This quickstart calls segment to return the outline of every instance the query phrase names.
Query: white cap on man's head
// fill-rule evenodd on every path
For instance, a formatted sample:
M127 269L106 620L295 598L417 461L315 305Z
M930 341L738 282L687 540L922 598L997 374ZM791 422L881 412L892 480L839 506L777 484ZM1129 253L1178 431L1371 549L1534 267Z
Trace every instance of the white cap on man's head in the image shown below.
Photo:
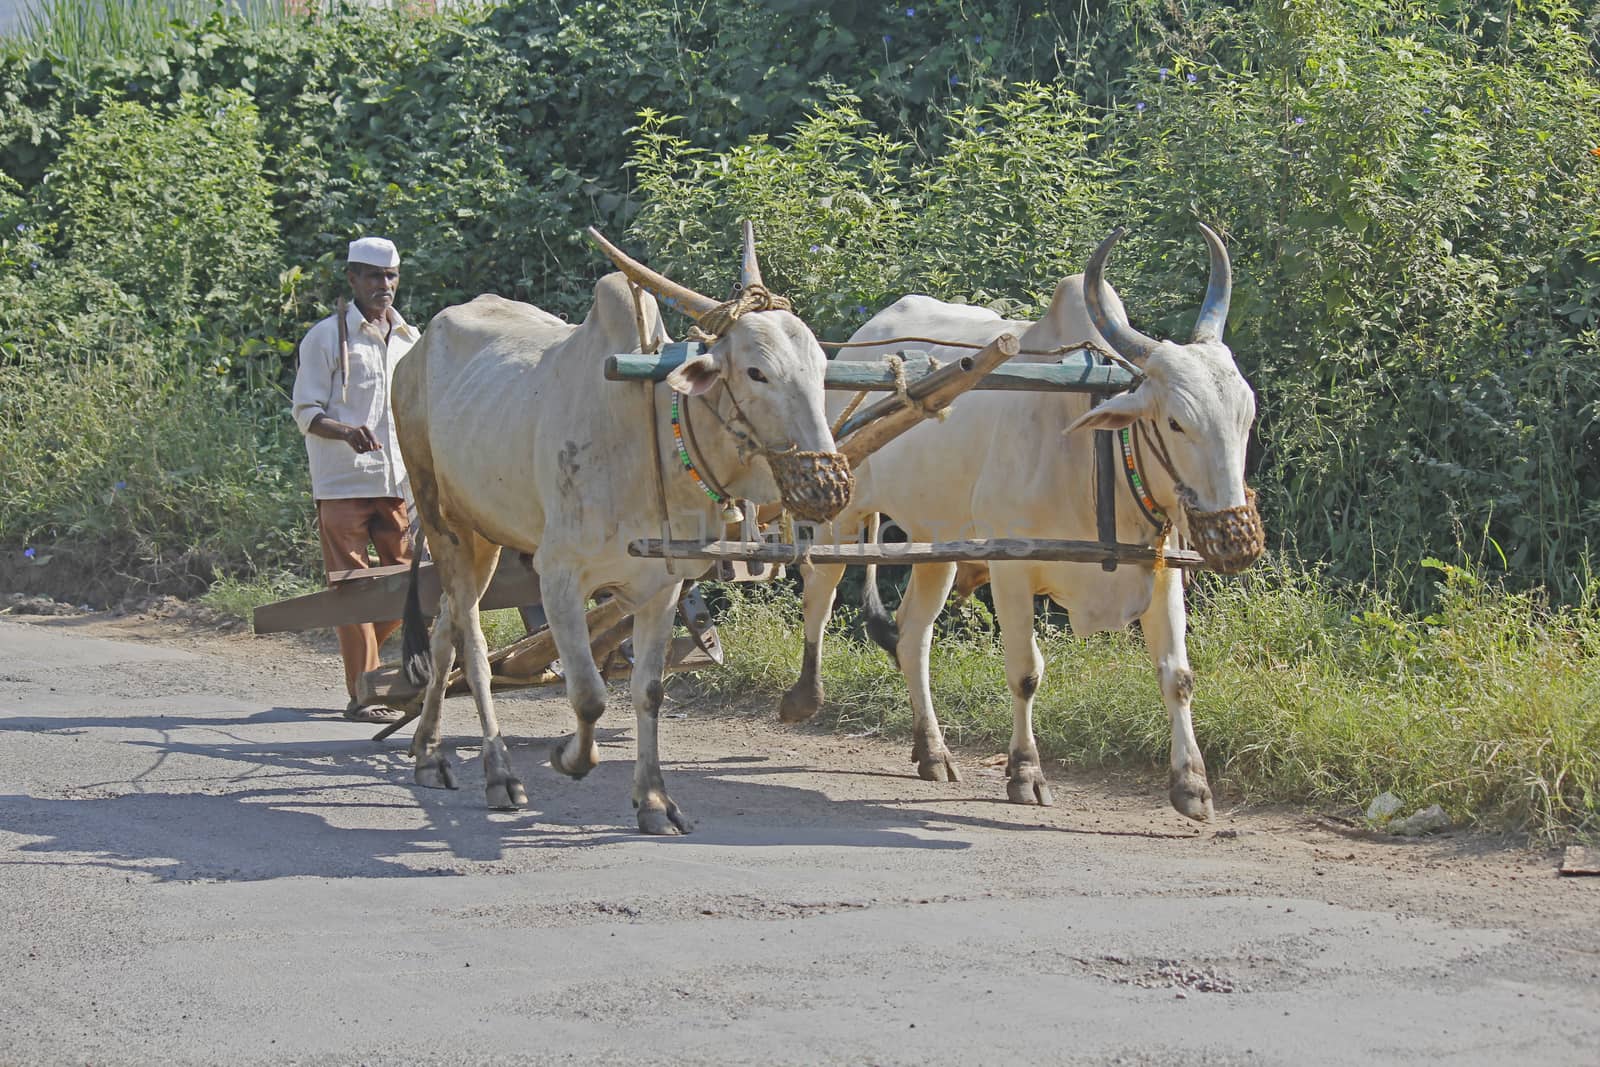
M396 245L390 240L379 237L364 237L350 242L347 260L349 264L364 264L387 268L399 268L400 258Z

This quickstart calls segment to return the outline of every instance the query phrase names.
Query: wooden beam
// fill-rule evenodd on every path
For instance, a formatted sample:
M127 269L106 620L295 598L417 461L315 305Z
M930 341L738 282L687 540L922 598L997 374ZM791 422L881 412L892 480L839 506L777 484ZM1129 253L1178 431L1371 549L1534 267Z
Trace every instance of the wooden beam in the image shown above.
M396 570L375 567L371 570L392 571L368 577L347 578L326 590L258 607L252 615L256 634L300 631L358 623L400 619L409 582L409 565ZM542 602L537 574L518 552L502 551L497 570L479 606L484 610L531 605ZM436 614L440 590L438 575L431 563L422 563L419 575L419 594L423 613L431 617Z
M836 438L836 449L848 458L852 468L858 467L870 454L946 407L985 376L1020 351L1020 342L1012 334L1001 334L974 356L942 368L914 386L908 387L908 395L915 403L895 405L892 411L873 404L870 417L866 411L849 421L858 429L843 428Z
M1098 393L1107 394L1125 391L1135 383L1132 374L1118 366L1096 364L1087 353L1075 353L1058 363L1033 363L1013 364L985 373L971 389L990 391L1032 391ZM898 378L889 360L833 360L827 364L824 385L825 389L855 391L895 391ZM608 357L603 367L606 379L616 381L662 381L685 357L669 348L659 355L619 354ZM925 352L910 350L901 353L904 360L903 375L908 386L930 374L930 360Z
M993 538L930 543L810 545L806 548L772 542L723 541L717 542L672 541L670 554L675 558L715 560L750 560L783 564L906 565L933 563L1021 560L1101 563L1110 560L1126 563L1153 563L1157 553L1149 546L1117 543L1108 545L1101 542L1026 538ZM660 559L664 554L662 540L641 538L629 544L630 555ZM1205 567L1199 554L1186 550L1168 550L1164 555L1165 564L1174 567Z

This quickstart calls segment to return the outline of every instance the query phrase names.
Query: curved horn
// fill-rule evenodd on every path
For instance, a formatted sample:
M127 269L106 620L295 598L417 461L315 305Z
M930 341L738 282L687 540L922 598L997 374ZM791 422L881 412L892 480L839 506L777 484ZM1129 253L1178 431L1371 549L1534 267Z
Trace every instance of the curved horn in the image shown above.
M1192 343L1207 342L1221 342L1231 299L1231 264L1226 248L1218 235L1203 222L1198 225L1209 247L1210 273L1207 291L1195 325Z
M1124 227L1117 227L1097 248L1091 256L1084 271L1084 294L1092 324L1120 355L1141 367L1159 346L1159 342L1131 327L1123 314L1110 315L1105 298L1104 265L1113 246L1126 231Z
M672 307L687 314L698 322L709 312L718 306L718 302L669 279L629 257L605 238L596 228L591 226L585 232L628 278Z
M743 252L741 266L740 285L741 289L747 290L753 285L764 285L756 253L753 223L746 219L743 223Z

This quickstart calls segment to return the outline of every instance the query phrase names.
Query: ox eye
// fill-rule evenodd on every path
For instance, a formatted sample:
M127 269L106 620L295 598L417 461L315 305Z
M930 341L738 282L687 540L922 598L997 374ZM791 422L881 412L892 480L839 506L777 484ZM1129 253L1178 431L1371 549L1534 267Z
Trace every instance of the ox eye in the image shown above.
M749 377L754 381L766 383L768 380L766 376L759 368L750 367L747 372Z
M1182 434L1186 432L1184 430L1175 419L1169 417L1168 422L1169 428L1175 433Z

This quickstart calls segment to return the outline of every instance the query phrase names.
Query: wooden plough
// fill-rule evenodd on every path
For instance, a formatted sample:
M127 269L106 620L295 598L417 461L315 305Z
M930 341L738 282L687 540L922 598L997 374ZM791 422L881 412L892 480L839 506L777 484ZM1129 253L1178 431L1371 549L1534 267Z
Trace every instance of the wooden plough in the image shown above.
M1109 395L1134 386L1134 374L1115 364L1101 364L1085 349L1054 363L1001 366L1020 351L1017 337L1004 333L972 355L938 366L923 352L905 351L893 360L833 362L826 368L825 389L892 394L851 415L836 434L836 446L854 465L971 390L1031 390ZM647 538L629 544L630 555L705 563L703 578L738 581L768 580L784 564L901 564L1026 559L1099 563L1109 571L1121 563L1153 564L1155 549L1116 541L1113 505L1117 473L1109 432L1096 431L1099 540L993 539L904 544L820 544L806 538L803 525L791 543L758 533L748 520L741 539L709 542ZM398 566L330 574L329 589L257 608L254 619L257 634L302 630L401 617L410 568ZM480 605L481 609L519 607L529 635L491 654L490 665L495 690L560 683L554 639L543 618L538 577L526 556L504 552ZM675 638L668 659L668 671L690 670L722 663L721 647L705 606L691 581L680 600L679 615L689 634ZM601 601L587 613L591 648L605 678L623 677L631 668L629 640L633 621L614 601ZM405 679L397 664L387 664L361 678L358 695L363 703L382 704L407 711L406 719L384 727L375 737L384 739L419 715L421 693ZM677 342L652 355L618 354L605 361L604 377L619 382L659 381L702 350L696 342ZM440 589L431 565L424 563L418 573L423 613L436 614ZM1162 556L1167 566L1203 566L1196 553L1170 549ZM449 677L447 694L467 691L459 667Z

